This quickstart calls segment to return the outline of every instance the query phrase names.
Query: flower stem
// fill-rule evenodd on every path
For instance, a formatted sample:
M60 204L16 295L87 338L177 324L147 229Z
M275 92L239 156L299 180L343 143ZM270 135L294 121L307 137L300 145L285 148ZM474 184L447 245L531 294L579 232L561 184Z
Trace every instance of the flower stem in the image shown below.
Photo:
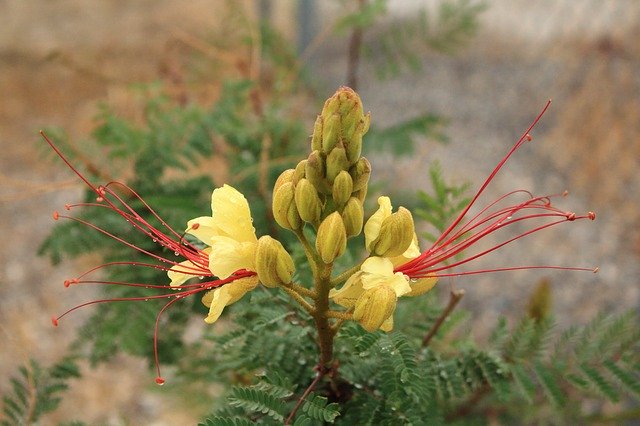
M313 316L316 310L312 305L303 298L303 296L290 286L282 286L282 289L286 292L304 308L309 314Z
M363 260L354 266L349 269L345 271L344 271L330 281L330 287L333 288L337 286L339 284L345 281L355 273L360 270L361 265L365 262Z

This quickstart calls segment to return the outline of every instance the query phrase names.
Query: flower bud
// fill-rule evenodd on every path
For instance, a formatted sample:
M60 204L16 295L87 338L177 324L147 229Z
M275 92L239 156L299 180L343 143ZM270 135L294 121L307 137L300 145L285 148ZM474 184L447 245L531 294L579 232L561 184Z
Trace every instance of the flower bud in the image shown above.
M322 210L322 204L317 191L313 185L306 179L304 178L299 180L299 181L295 188L295 201L298 212L302 220L309 223L316 224L319 222Z
M403 207L399 207L398 212L392 214L383 220L379 233L376 239L372 241L369 248L371 253L378 256L389 257L398 256L404 253L413 241L413 236L415 232L413 219L410 211Z
M359 159L361 154L362 146L362 140L363 134L359 132L356 132L351 139L347 139L343 140L343 144L345 148L347 159L350 166L356 163Z
M340 115L336 113L328 116L323 115L322 134L322 151L325 153L330 153L334 148L340 139L341 128Z
M326 194L331 194L331 189L325 178L326 174L325 160L320 152L316 150L310 154L305 165L305 176L314 186L318 192Z
M298 185L299 180L305 177L305 172L307 160L306 159L301 161L297 164L291 180L294 186L294 187Z
M380 285L375 287L365 290L356 302L353 314L353 319L359 322L367 331L372 332L378 329L386 321L392 316L395 310L397 302L397 297L396 293L391 287L384 285Z
M323 119L321 115L318 115L316 120L314 124L314 128L311 141L311 150L314 151L318 150L318 151L322 149L322 137Z
M295 268L293 261L291 257L284 248L280 242L269 236L263 236L258 240L255 261L256 271L262 284L268 287L275 287L279 285L290 284Z
M273 196L273 206L272 204L274 218L279 225L286 229L293 230L299 229L302 224L294 199L295 193L292 182L286 182L278 187Z
M283 171L277 179L274 185L273 193L275 194L279 187L283 185L284 183L291 182L293 178L294 173L294 169L288 169L284 171Z
M317 232L316 243L316 248L321 258L325 264L330 264L338 257L343 254L346 248L346 239L347 239L345 226L343 220L338 212L334 212L325 218L320 225Z
M416 280L412 279L410 282L411 290L410 292L403 295L409 297L418 296L426 293L433 289L439 279L436 277L430 277L428 278L421 278Z
M366 186L369 180L371 172L371 165L365 157L361 157L349 170L351 176L353 181L353 191L357 191Z
M338 174L334 180L333 185L332 192L333 200L337 206L342 206L350 198L353 191L353 183L352 179L350 175L347 171L343 170Z
M363 205L361 201L354 197L351 197L347 202L342 213L342 217L345 227L347 237L351 237L359 235L363 226L364 216Z
M326 162L326 177L329 182L332 183L337 175L344 170L348 170L349 166L349 163L347 159L345 149L341 147L336 147L328 154Z

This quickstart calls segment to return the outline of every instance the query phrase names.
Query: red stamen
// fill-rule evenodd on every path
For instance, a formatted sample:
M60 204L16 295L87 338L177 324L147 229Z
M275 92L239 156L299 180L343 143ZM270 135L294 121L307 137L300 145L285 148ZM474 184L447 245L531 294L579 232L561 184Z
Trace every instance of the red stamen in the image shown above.
M560 195L541 196L536 197L526 190L515 190L500 197L483 208L469 220L463 223L465 216L514 152L520 148L524 142L533 140L530 133L549 107L550 100L526 131L493 170L469 203L451 224L447 227L430 248L417 257L397 267L395 272L401 272L413 279L433 277L472 275L482 273L519 270L524 269L555 269L597 272L597 269L546 265L542 266L521 266L457 272L458 271L446 272L494 251L523 237L564 222L582 219L595 219L595 213L590 212L585 215L577 215L572 212L562 211L551 205L551 199ZM533 219L538 223L531 228L478 253L450 263L451 259L465 252L485 237L511 225L518 223L530 223ZM520 194L528 196L527 200L500 208L499 204L508 203L509 199ZM569 193L565 191L561 196L565 196ZM541 224L538 222L549 220Z
M97 195L96 199L97 203L88 203L66 204L64 209L69 210L75 207L93 207L104 208L113 212L132 225L134 229L142 233L161 247L168 249L192 264L180 265L180 261L171 260L144 249L88 221L72 216L61 215L55 211L53 215L54 219L64 218L78 222L160 262L160 264L123 261L109 262L89 269L76 278L64 281L65 287L78 284L93 284L143 287L149 289L172 290L168 293L152 294L141 297L130 297L92 300L73 307L56 317L52 317L52 324L58 327L59 320L72 312L84 307L100 303L132 301L146 301L152 299L171 299L158 311L154 328L154 358L157 373L156 384L163 385L165 380L160 373L160 366L158 352L158 335L161 315L174 303L191 295L211 290L239 279L255 275L252 271L240 270L223 280L215 278L209 269L209 257L207 253L199 249L184 239L184 234L179 234L166 223L134 190L119 182L110 182L103 186L96 186L74 167L62 153L44 133L40 132L44 139L72 171ZM148 267L166 271L172 270L202 278L207 277L212 280L178 286L172 288L167 285L90 280L84 278L101 269L115 266ZM144 210L160 223L160 227L155 227L111 188L118 187L124 190L143 205ZM197 229L200 224L196 224L192 228Z

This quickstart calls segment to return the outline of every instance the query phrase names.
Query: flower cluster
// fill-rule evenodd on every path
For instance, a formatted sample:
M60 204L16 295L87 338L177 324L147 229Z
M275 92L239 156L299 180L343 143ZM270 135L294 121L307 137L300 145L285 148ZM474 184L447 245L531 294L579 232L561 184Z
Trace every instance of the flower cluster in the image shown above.
M111 282L90 280L88 275L115 263L109 263L93 268L65 284L95 283L135 286L164 290L159 294L144 297L94 300L75 307L52 319L54 324L72 311L91 304L125 300L168 299L156 318L154 342L158 383L163 383L158 363L157 338L160 315L176 301L197 293L203 293L202 301L209 310L205 322L214 324L225 307L237 301L260 284L285 291L315 320L321 354L320 371L325 371L332 358L332 339L344 320L354 320L368 331L393 329L393 315L399 297L423 295L433 288L440 277L534 268L585 270L592 269L555 266L516 266L477 270L459 270L461 266L523 237L564 222L596 218L594 213L579 215L561 210L551 204L552 196L535 196L524 190L513 191L478 209L479 197L511 156L526 142L531 140L530 132L542 115L544 110L494 169L466 207L427 250L420 250L411 212L403 206L394 211L389 197L379 196L377 210L365 221L364 206L371 170L370 161L361 156L363 137L369 129L370 114L365 114L359 96L351 89L342 86L325 104L314 125L310 154L294 168L283 171L273 186L273 216L278 225L294 233L303 247L313 274L312 283L295 283L295 266L291 257L280 242L269 236L257 238L248 202L240 192L228 185L213 190L210 215L189 220L184 233L175 232L131 189L117 182L97 187L81 174L49 139L42 135L53 149L96 195L96 202L67 205L67 211L80 206L106 208L131 223L136 230L184 260L176 261L155 254L80 218L54 213L54 219L65 218L80 222L152 258L156 263L119 262L130 265L159 268L167 272L169 285ZM364 232L365 259L340 274L333 274L334 261L344 254L349 240ZM525 229L487 248L472 252L485 237L515 224L526 225ZM147 211L145 215L135 210L118 192L123 190L141 203ZM150 213L161 225L155 227L145 219ZM472 207L480 211L467 219ZM198 241L186 240L185 234Z

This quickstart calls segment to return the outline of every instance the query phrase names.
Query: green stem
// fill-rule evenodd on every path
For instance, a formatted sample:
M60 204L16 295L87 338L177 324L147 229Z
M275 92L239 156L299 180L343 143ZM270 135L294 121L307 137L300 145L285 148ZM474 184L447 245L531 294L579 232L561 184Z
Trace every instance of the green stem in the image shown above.
M288 285L287 286L291 288L303 296L315 299L317 297L317 293L314 291L303 286L299 284L293 282Z
M314 316L317 310L308 302L304 299L302 295L297 292L296 290L289 286L282 286L281 288L286 292L300 304L310 315Z
M331 368L331 364L333 359L333 343L334 333L329 320L329 304L330 278L333 264L316 264L317 274L315 277L315 284L317 295L315 299L315 311L313 315L318 333L318 341L320 348L320 361L319 363L320 371L325 371Z
M306 256L308 261L311 266L312 272L314 277L317 277L318 273L318 265L322 263L313 246L309 242L304 234L303 228L294 231L296 236L302 245Z
M335 318L345 320L351 320L352 318L352 314L346 312L334 311L330 310L328 311L327 312L327 316L331 318Z

